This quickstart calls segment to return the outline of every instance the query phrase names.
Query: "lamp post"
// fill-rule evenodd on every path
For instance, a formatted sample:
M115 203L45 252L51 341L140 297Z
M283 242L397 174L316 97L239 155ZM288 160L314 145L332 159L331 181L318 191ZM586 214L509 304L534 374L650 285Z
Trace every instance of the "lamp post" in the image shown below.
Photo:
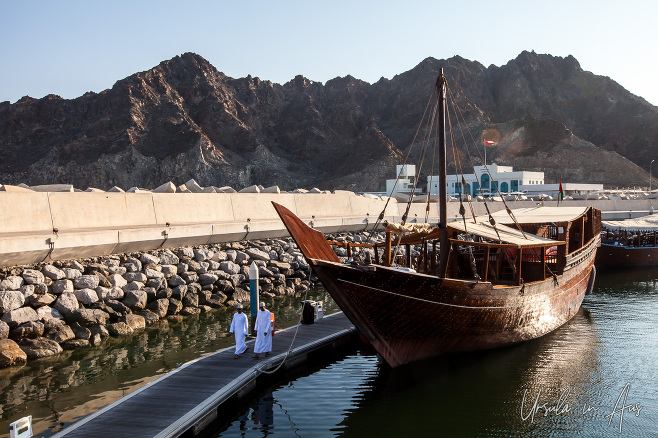
M649 165L649 194L651 194L651 166L653 166L653 162L657 160L651 160L651 163Z

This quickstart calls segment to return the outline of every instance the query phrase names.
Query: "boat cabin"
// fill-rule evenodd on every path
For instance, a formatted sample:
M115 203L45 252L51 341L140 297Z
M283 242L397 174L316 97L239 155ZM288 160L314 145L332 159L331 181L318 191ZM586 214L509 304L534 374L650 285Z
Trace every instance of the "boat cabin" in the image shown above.
M560 274L579 263L590 246L599 244L601 210L587 207L539 207L515 210L514 220L504 211L493 214L495 225L491 224L488 216L448 223L449 254L445 274L438 273L437 255L440 250L437 246L439 230L416 232L392 239L392 231L388 229L382 264L411 268L421 273L452 278L488 281L495 284L516 285L543 280ZM406 247L406 256L390 257L401 244ZM411 256L411 245L420 245L420 255Z

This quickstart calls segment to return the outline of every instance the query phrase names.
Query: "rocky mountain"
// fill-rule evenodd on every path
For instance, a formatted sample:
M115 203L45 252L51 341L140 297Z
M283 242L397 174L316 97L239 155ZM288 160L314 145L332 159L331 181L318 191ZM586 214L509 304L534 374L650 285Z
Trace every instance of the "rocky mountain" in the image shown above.
M149 71L138 73L117 82L111 89L69 100L52 95L37 100L26 96L15 103L0 102L0 183L37 185L66 182L80 188L139 187L153 188L169 180L179 184L193 177L202 185L243 187L251 184L278 185L283 189L318 187L324 189L378 190L409 151L439 71L442 67L471 134L481 148L483 137L498 143L487 151L487 162L546 172L546 181L597 182L612 186L648 185L648 164L658 153L658 109L622 88L611 79L583 71L575 59L524 52L503 67L489 66L457 57L446 60L426 59L408 72L370 84L349 76L320 83L299 76L282 85L252 77L236 79L226 76L199 55L187 53L164 62ZM457 141L465 172L482 162L481 153ZM413 165L419 154L414 147L408 158ZM425 165L420 174L430 174L430 165Z

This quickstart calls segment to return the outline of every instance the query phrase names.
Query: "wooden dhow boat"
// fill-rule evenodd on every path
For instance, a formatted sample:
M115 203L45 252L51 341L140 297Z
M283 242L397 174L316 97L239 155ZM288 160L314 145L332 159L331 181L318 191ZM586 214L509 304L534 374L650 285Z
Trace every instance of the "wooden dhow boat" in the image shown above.
M447 223L445 170L445 77L442 71L437 82L437 99L440 187L439 223L433 227L416 224L387 224L385 244L373 245L375 259L341 261L323 234L309 227L284 206L274 203L274 207L315 273L336 302L359 331L391 367L447 353L501 347L540 337L556 329L575 315L594 279L594 260L600 241L600 210L588 207L544 207L500 212L466 219L465 208L460 208L461 220ZM410 245L419 245L420 255L411 257ZM404 256L397 256L399 246L408 248Z
M596 258L596 266L603 268L621 268L658 266L658 214L652 214L647 216L617 221L602 221L602 243Z

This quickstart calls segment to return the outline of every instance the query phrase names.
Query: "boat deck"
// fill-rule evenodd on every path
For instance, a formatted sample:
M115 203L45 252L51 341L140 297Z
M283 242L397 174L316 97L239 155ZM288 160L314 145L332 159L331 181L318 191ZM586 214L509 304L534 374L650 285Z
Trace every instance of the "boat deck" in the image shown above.
M54 437L177 437L189 430L195 434L200 431L217 417L218 409L223 403L235 396L243 398L256 388L257 378L264 371L272 371L280 365L292 343L292 349L281 369L289 369L306 361L309 353L348 342L357 331L349 320L341 312L323 318L310 325L300 325L276 332L273 341L273 350L269 358L251 359L254 340L247 343L249 350L238 359L233 359L234 347L221 350L190 362L111 404L99 411L84 418L54 435Z

